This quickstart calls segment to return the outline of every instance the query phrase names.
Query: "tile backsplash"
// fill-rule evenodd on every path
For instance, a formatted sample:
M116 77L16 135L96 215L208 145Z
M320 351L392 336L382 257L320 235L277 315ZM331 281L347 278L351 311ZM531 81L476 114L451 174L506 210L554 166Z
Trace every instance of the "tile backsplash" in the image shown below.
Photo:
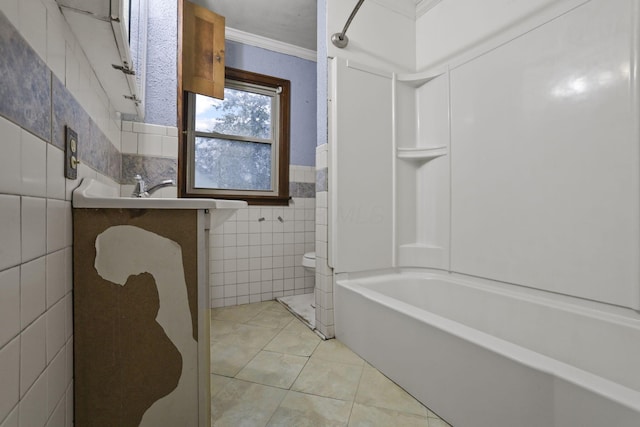
M316 186L317 190L315 219L316 225L316 278L315 297L316 327L325 337L330 338L335 336L333 308L333 272L328 263L328 218L329 214L328 205L329 192L328 181L328 144L322 144L316 148Z

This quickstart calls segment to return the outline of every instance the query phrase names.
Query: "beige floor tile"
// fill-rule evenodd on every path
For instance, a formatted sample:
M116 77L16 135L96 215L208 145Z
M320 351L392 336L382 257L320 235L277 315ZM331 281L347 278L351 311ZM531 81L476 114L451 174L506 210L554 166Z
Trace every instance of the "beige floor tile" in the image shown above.
M259 303L236 306L217 308L211 310L211 320L223 320L241 323L245 322L251 319L261 312L268 308L271 305L272 301L265 303Z
M447 423L443 420L439 418L433 418L429 417L428 420L429 424L427 425L430 427L452 427L451 425Z
M364 364L364 360L339 341L336 339L331 339L320 343L314 352L312 358L316 358L331 361L342 363L354 364L362 366Z
M266 345L265 350L308 357L312 354L321 341L319 337L309 329L303 326L306 330L296 330L288 326L280 332ZM290 324L302 324L299 321L295 321Z
M253 383L231 379L212 401L212 427L265 427L285 396L285 390Z
M280 312L287 313L291 314L289 310L280 303L276 301L274 301L274 303L268 307L269 310L276 311Z
M262 350L259 348L243 345L230 345L220 341L211 343L211 373L226 376L233 377Z
M400 426L405 427L430 427L429 420L425 417L413 414L395 411L392 410L367 406L355 403L352 410L348 426L351 427L396 427Z
M236 376L236 378L266 385L289 389L306 363L309 358L266 351L260 351Z
M362 373L363 367L351 364L346 364L318 359L312 359L307 363L291 388L293 390L315 395L337 399L351 401L354 399Z
M260 326L237 323L226 321L212 320L211 325L211 338L213 342L219 341L231 345L237 344L255 347L261 349L275 337L279 333L279 329L273 328L267 328Z
M211 377L211 395L212 399L216 396L218 392L224 388L229 382L231 378L214 374L212 374Z
M314 332L307 326L301 321L297 319L299 321L289 323L284 329L283 327L283 331L300 334L304 335L307 334L312 334L316 336L317 337L318 335Z
M407 412L426 417L428 414L427 409L404 390L371 366L365 364L365 366L356 397L355 402L368 406L372 406L404 412Z
M270 328L275 328L282 329L294 320L295 318L292 314L287 311L283 312L275 310L263 310L255 315L254 317L244 323Z
M280 405L272 417L268 425L270 427L330 427L347 426L350 411L352 404L349 402L322 397L309 395L290 391Z

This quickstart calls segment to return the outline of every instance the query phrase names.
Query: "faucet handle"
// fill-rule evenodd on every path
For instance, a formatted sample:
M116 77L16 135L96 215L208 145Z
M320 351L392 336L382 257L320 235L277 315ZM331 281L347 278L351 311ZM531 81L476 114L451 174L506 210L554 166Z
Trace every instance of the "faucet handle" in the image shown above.
M142 178L140 174L136 174L134 177L135 181L136 179L136 184L134 190L132 194L132 197L142 197L146 190L145 185L144 179Z

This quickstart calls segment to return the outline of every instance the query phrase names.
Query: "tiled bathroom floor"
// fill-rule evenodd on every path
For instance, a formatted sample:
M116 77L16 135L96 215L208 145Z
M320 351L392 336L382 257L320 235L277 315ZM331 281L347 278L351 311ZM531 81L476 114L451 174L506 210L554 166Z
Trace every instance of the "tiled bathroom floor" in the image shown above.
M399 387L337 340L323 341L276 301L213 309L211 315L212 425L235 427L282 426L286 427L319 426L401 426L444 427L448 425Z

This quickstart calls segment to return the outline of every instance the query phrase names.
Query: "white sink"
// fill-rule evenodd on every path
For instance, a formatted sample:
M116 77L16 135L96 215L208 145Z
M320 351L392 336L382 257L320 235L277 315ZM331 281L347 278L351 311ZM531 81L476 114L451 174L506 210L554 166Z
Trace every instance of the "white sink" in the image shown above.
M72 204L74 208L104 208L127 209L207 209L211 211L212 217L212 227L218 226L231 217L236 210L247 206L247 202L241 201L200 198L144 198L122 197L118 194L118 190L94 179L86 179L73 191Z

